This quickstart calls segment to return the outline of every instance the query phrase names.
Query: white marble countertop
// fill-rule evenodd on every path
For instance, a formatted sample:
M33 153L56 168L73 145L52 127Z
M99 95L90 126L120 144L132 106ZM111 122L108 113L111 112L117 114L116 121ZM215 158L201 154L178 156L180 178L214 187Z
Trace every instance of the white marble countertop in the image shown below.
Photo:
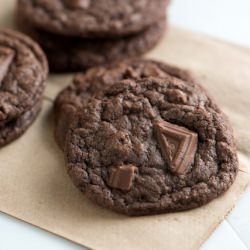
M171 24L185 28L194 31L199 32L234 43L250 47L250 31L249 27L250 21L250 0L173 0L170 11L169 19ZM37 250L43 249L50 250L70 250L85 249L77 245L54 235L8 216L0 213L0 250L16 250L14 249ZM237 204L235 208L216 230L202 247L201 250L243 250L250 249L250 187L248 189Z

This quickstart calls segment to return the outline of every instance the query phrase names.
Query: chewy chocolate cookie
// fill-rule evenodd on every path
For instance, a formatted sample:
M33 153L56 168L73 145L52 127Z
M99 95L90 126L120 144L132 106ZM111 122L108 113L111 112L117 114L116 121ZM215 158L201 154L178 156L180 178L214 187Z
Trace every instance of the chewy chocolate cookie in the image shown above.
M36 115L40 109L41 96L45 87L45 81L47 77L48 69L46 58L39 46L29 38L17 32L6 30L1 30L0 33L0 147L6 144L21 135L31 122L35 119Z
M121 36L134 34L140 32L159 20L160 18L164 18L167 5L170 0L135 0L115 0L59 0L55 0L51 1L47 0L18 0L17 4L18 12L33 26L57 34L81 37L94 37Z
M125 37L113 38L98 38L92 39L72 37L68 37L57 35L32 28L20 17L20 13L17 13L17 22L18 26L21 30L29 35L41 45L47 55L51 70L55 72L59 72L82 71L88 69L88 68L113 62L127 58L139 56L151 49L159 42L166 29L166 18L162 19L145 30L139 33Z
M139 80L126 80L115 84L106 91L102 98L92 100L84 107L78 111L67 136L65 151L66 161L69 174L76 186L92 200L103 206L121 213L132 215L144 215L178 211L190 209L203 205L225 192L234 182L238 169L236 150L231 128L227 120L221 112L209 107L205 96L191 85L172 77L165 77L164 79L150 78Z
M211 103L210 99L205 92L201 90L201 86L196 84L194 79L189 72L167 64L151 60L135 59L133 60L127 60L114 64L93 68L84 73L80 73L75 76L71 85L60 92L55 102L55 112L56 116L55 123L55 139L62 150L64 146L65 137L75 112L77 109L82 107L87 104L90 99L94 96L101 96L104 90L119 80L130 79L140 79L148 77L159 77L163 78L170 75L180 79L193 86L194 90L192 91L198 91L200 97L204 99L204 102Z

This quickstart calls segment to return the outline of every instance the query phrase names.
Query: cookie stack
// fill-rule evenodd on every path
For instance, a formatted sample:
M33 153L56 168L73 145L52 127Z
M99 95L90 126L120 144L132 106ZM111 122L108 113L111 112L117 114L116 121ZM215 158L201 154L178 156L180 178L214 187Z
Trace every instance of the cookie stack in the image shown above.
M97 67L75 76L73 83L59 94L55 102L55 116L56 120L55 133L56 140L60 148L64 151L68 172L75 185L89 198L100 205L118 212L130 215L145 215L179 211L195 208L203 205L225 192L232 184L235 179L238 169L238 163L235 145L231 128L228 121L203 87L199 85L191 74L185 71L160 62L136 59L124 61L106 66Z
M20 28L39 42L47 54L51 71L81 71L91 67L107 63L130 57L135 57L144 53L156 45L165 31L166 27L166 10L169 0L115 0L55 0L51 1L45 0L18 0L17 5L17 23Z
M42 102L42 96L45 86L45 82L48 72L48 67L46 57L38 45L29 38L17 32L6 30L0 30L0 147L4 146L23 134L35 119L40 111Z

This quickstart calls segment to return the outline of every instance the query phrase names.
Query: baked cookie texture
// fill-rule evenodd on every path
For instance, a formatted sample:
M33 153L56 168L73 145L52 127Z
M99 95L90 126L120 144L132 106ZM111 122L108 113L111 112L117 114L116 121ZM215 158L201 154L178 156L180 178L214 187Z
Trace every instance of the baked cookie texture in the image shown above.
M163 78L150 77L138 80L130 79L119 81L106 90L102 97L94 98L86 105L77 111L67 135L65 153L68 172L76 186L92 200L101 205L118 212L130 215L145 215L181 211L202 206L225 192L232 184L235 179L238 169L238 162L232 130L226 118L217 107L196 84L189 84L170 75Z
M41 97L45 87L45 82L47 77L48 71L47 59L38 45L29 38L17 32L6 30L0 30L0 147L5 145L20 136L34 120L40 110L41 104Z
M5 145L13 141L23 134L33 122L34 122L40 111L42 106L42 100L40 100L29 110L27 111L19 117L10 121L7 125L3 126L0 127L0 147Z
M140 32L156 22L165 16L165 10L170 0L157 0L153 1L149 0L125 0L104 0L55 0L51 1L47 0L18 0L17 5L18 11L32 26L37 27L49 32L62 35L81 37L113 37L130 35Z
M100 0L56 0L52 1L44 0L18 0L15 15L16 23L19 29L30 36L41 45L47 55L50 67L50 71L57 72L77 72L84 71L90 68L130 58L138 57L147 52L157 45L160 40L167 29L166 7L168 6L169 0L159 0L155 1L141 0L137 1L111 0L104 1Z
M150 77L156 77L163 78L169 75L184 81L188 84L194 86L194 91L198 91L203 99L215 109L219 108L211 101L211 98L201 86L195 83L196 81L193 76L189 72L173 66L158 61L139 59L134 59L130 60L125 60L118 63L93 68L83 73L77 73L73 80L73 83L60 92L55 101L55 139L62 150L64 146L65 137L73 117L77 109L86 105L93 96L101 96L106 89L119 80L132 79L140 79Z
M165 17L144 30L135 34L124 37L106 38L91 38L67 37L54 34L33 28L26 23L20 15L17 19L18 26L22 31L30 36L41 45L47 55L50 67L53 72L68 72L83 71L92 67L118 61L127 58L136 57L141 55L153 48L161 39L167 28L166 19Z

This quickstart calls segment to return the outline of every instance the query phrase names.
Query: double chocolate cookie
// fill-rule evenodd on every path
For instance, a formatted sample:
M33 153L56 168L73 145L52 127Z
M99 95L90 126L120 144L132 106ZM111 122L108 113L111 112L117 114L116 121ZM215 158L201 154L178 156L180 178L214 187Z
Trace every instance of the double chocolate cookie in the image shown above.
M55 72L59 72L82 71L92 67L105 64L109 62L115 62L127 58L139 56L151 49L158 43L166 30L166 18L162 19L145 30L142 31L137 34L132 35L121 38L104 38L100 39L96 38L85 39L77 37L66 37L50 33L30 27L26 22L19 17L18 25L21 30L27 34L28 34L41 45L47 55L51 70Z
M201 206L222 194L230 187L235 179L238 169L236 150L231 128L227 120L206 95L196 84L190 84L166 74L164 78L149 77L138 80L130 79L119 81L106 90L101 97L92 99L89 103L77 111L67 135L65 153L68 172L77 187L91 199L101 205L124 214L133 215L144 215L185 210Z
M193 93L197 92L201 102L203 102L212 107L213 103L207 93L202 88L200 85L196 84L194 79L190 73L186 71L164 63L150 60L135 59L131 60L122 61L118 63L105 66L96 67L89 70L85 73L78 74L74 77L73 82L70 86L60 92L55 102L55 113L56 115L55 138L62 150L64 146L65 137L75 112L77 109L82 107L87 104L90 99L94 96L101 97L105 89L106 89L119 80L132 79L140 79L150 77L156 77L163 78L170 76L180 79L192 87ZM213 108L218 108L214 105Z
M55 0L51 1L45 0L18 0L17 7L20 14L30 23L34 26L53 33L63 35L79 37L109 37L126 36L140 32L156 22L160 19L165 17L165 10L169 1L170 0L135 0L115 0L59 0Z
M149 0L130 1L119 0L117 1L109 0L105 1L99 0L76 0L72 1L62 0L46 1L48 0L18 0L16 11L16 22L19 28L24 32L29 35L41 45L48 57L51 71L58 72L62 72L83 71L94 66L103 65L123 59L136 57L141 55L154 47L160 40L166 30L166 10L169 0L147 1Z
M44 89L48 71L47 61L45 56L39 46L29 38L19 33L7 30L1 30L0 33L0 147L10 142L20 136L34 120L38 113L41 107L41 100Z

